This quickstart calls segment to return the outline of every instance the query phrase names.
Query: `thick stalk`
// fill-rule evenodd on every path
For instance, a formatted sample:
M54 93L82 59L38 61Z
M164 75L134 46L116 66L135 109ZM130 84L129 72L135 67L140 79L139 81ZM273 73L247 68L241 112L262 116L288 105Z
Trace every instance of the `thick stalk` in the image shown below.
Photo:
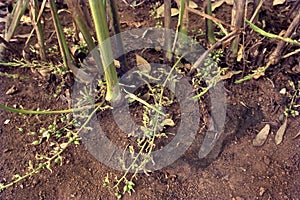
M60 49L62 55L63 61L65 67L68 68L73 64L72 58L68 47L67 44L63 31L58 14L57 9L55 2L55 0L49 0L50 2L50 8L54 24L55 29L57 36Z
M189 5L189 0L181 0L180 3L180 19L179 32L184 35L187 35L188 33L188 26L189 22L188 15L188 11L187 9ZM179 35L179 41L182 42L186 42L183 39L182 37L181 39ZM186 38L185 36L184 38Z
M179 44L185 44L186 41L181 37L179 36L183 34L186 35L187 35L188 21L188 11L187 9L189 4L189 0L176 0L176 2L179 8L179 15L177 27L174 41L172 49L173 53L174 52L176 47L176 43L178 40ZM186 37L185 37L186 39L188 38ZM179 34L180 33L182 34Z
M28 4L28 0L18 0L15 5L14 7L11 15L9 15L7 21L5 25L5 31L4 40L9 43L9 42L13 35L19 23L22 16L23 15ZM1 45L0 43L0 60L3 60L3 53L5 46L7 47L8 45Z
M231 24L233 28L234 27L233 29L238 29L242 27L244 22L244 18L245 4L246 0L234 0L234 5L232 11L232 20ZM235 39L232 41L230 49L231 50L231 54L229 58L230 59L229 62L235 62L238 52L240 40L240 35L237 35Z
M76 26L82 34L86 42L90 53L91 53L94 60L98 68L98 70L99 72L101 67L102 69L102 64L99 52L100 51L96 50L95 51L96 45L93 40L92 36L89 31L88 25L86 21L84 21L85 18L82 10L80 6L80 0L66 0L68 7L71 12L74 23L75 21ZM86 66L87 68L90 66Z
M116 0L109 0L108 3L110 13L110 16L112 24L112 28L115 35L116 41L116 47L117 55L122 55L118 58L121 66L121 71L125 73L128 69L129 70L127 63L128 63L126 57L124 53L124 48L122 39L120 34L119 33L121 32L120 27L119 17L117 5L115 1Z
M20 20L24 13L28 4L28 0L18 0L15 5L13 9L12 13L8 18L6 25L5 34L5 40L9 42L9 41L12 37L20 21Z
M87 25L85 21L83 20L85 19L84 16L82 9L80 7L79 0L66 0L66 2L71 13L73 19L76 25L79 29L83 36L87 44L89 51L92 51L96 46L90 33Z
M165 57L166 61L170 62L172 58L172 54L171 52L172 48L171 33L170 28L171 30L171 0L164 0L164 20L165 36L164 44L166 52L165 53Z
M103 65L104 75L106 80L107 86L106 100L109 101L114 101L118 100L119 96L120 96L119 85L116 69L113 60L112 50L109 35L108 25L106 19L106 15L105 4L103 4L103 1L99 0L89 0L89 2L95 27L100 50L102 63Z
M214 36L214 29L212 20L208 19L206 19L206 36L207 40L210 44L214 44L216 41L215 37ZM206 14L210 15L211 17L212 15L212 9L211 0L207 0L206 3Z
M38 0L33 0L29 3L31 3L31 11L33 20L33 24L35 31L36 32L38 41L39 49L40 58L43 60L46 60L45 46L44 39L43 29L41 23L40 24L40 19L38 19L39 4Z

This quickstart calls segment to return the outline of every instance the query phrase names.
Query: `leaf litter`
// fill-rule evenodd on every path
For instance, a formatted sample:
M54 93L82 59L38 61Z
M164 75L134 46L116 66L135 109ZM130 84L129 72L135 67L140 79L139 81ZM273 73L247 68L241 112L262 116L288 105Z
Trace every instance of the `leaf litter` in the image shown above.
M263 145L265 142L269 134L270 130L270 125L268 124L266 124L262 130L258 133L253 141L253 146L254 146L258 147Z
M282 142L283 138L284 135L286 130L287 124L287 117L286 117L284 122L280 127L276 133L275 137L275 141L276 145L278 145Z

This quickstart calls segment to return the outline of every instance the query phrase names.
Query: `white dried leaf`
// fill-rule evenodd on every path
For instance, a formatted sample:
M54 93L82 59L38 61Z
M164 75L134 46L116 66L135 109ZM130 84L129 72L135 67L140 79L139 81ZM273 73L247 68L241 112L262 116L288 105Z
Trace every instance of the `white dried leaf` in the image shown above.
M276 145L280 144L282 142L283 138L287 125L287 119L286 117L284 122L280 127L276 133L275 137L275 141Z
M164 4L162 5L158 8L156 10L156 14L154 18L157 18L164 17ZM179 14L179 10L176 8L171 8L171 16L175 16Z
M12 87L7 90L5 94L10 95L11 95L17 92L17 89L15 85L12 86Z
M273 6L280 5L286 2L284 1L286 0L274 0L273 2Z
M23 15L20 20L21 23L30 24L32 23L31 18L25 15Z
M279 93L285 95L286 93L286 88L282 88Z
M4 125L7 125L10 121L10 119L6 119L4 122Z
M238 62L241 62L242 58L243 60L244 52L244 47L242 44L241 47L239 49L237 59Z
M221 0L217 1L213 3L212 4L212 11L213 11L217 8L221 6L225 1L226 0Z
M164 4L161 5L161 6L156 9L156 14L154 18L159 18L164 16Z
M233 5L234 1L232 0L225 0L226 4L231 5Z
M171 15L172 17L178 15L179 14L179 10L176 8L171 8Z
M189 7L191 8L195 8L193 9L198 8L198 6L195 2L191 1L189 1Z
M120 68L120 62L118 60L114 60L114 65L118 68Z
M171 127L175 126L175 124L173 120L171 119L165 119L163 123L164 125L171 126Z
M258 133L253 141L253 146L262 146L265 142L269 134L270 130L270 125L268 124L266 124L264 128Z

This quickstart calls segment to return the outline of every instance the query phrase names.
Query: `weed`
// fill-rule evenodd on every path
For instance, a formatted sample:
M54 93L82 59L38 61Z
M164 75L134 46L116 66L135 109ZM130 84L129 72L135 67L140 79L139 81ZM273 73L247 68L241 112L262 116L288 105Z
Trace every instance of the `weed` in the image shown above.
M34 137L32 145L41 145L45 144L48 148L41 148L43 152L37 153L35 156L35 161L28 161L28 171L24 175L16 174L12 177L10 182L6 184L0 184L0 191L5 189L29 177L40 173L42 169L47 169L52 172L52 167L57 164L62 165L63 163L63 159L62 155L69 146L73 144L78 145L80 141L79 133L88 127L86 126L98 109L102 110L108 107L102 107L101 108L102 104L97 106L85 120L82 124L79 123L75 120L66 121L68 117L64 115L60 116L60 118L56 117L53 122L46 128L41 128L37 131L29 131L28 134ZM5 107L5 109L12 111L13 110L16 112L27 114L37 114L36 112L24 111ZM48 114L54 114L56 111L48 111L47 115ZM46 114L46 112L41 110L39 114ZM58 123L60 123L62 127L58 128ZM1 105L0 104L0 108L4 108L5 106ZM78 128L75 132L71 129ZM63 112L69 112L67 110ZM75 111L71 110L73 112Z
M300 82L299 80L296 87L295 84L293 82L289 81L289 85L292 87L293 91L293 93L291 94L287 93L287 94L290 98L291 99L289 103L288 107L285 108L284 115L289 116L290 116L294 117L299 116L299 111L297 110L300 106L300 104L296 104L298 98L299 100L300 96Z
M103 186L107 187L111 193L115 195L119 199L126 193L131 194L134 190L135 185L134 181L137 177L138 172L142 171L149 176L149 165L155 165L152 155L153 150L157 147L156 140L163 138L168 138L167 132L164 132L166 126L175 126L174 122L170 116L164 112L163 108L169 106L174 103L173 95L167 95L165 89L167 82L176 83L177 76L171 74L181 59L181 57L169 72L162 68L158 68L156 72L154 69L155 77L149 74L145 74L140 71L135 71L144 82L147 87L147 97L146 101L131 93L127 92L127 97L131 104L136 101L143 105L142 125L139 129L128 135L128 137L135 137L136 139L134 144L128 145L127 149L129 150L131 157L129 160L124 158L120 160L124 170L122 177L115 177L115 181L113 181L113 176L107 176L104 181ZM163 84L149 84L150 80L156 80L158 76L160 80L164 80ZM152 102L153 103L148 103L147 101Z
M157 14L158 16L157 11L157 10L161 5L161 3L159 2L157 2L150 5L151 10L150 8L150 16L154 17L152 18L157 18Z
M219 64L223 55L223 51L219 49L220 50L215 50L210 53L208 58L204 60L204 67L198 68L196 68L196 74L192 79L192 84L195 89L200 92L195 96L194 95L193 99L197 99L201 97L209 91L209 89L216 85L221 79L221 75L225 73L226 69L225 68L221 68L220 69ZM206 86L204 87L201 85L205 84Z

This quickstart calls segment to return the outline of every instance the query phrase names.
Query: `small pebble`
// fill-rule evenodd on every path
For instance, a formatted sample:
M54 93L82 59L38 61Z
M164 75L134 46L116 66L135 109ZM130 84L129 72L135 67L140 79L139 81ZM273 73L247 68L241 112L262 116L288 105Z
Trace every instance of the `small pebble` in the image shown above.
M236 200L244 200L244 198L238 196L238 197L233 198Z
M265 156L263 157L263 161L266 165L270 165L271 161L271 160L269 156Z
M264 189L266 188L260 187L259 192L259 196L263 196L266 190Z

